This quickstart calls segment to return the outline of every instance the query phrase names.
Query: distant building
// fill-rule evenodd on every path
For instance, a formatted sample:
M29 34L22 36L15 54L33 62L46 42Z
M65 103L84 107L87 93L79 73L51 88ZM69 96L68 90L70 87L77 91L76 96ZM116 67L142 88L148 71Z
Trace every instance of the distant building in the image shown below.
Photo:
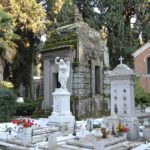
M139 76L140 74L140 81L143 88L149 93L150 93L150 41L149 41L132 54L134 58L134 67L135 71Z

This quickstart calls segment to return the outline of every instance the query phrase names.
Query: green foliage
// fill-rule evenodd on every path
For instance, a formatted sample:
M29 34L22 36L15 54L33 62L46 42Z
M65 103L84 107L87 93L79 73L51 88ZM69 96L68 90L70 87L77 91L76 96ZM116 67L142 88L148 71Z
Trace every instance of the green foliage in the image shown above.
M62 32L53 32L46 42L44 47L43 50L44 51L55 48L60 46L60 47L64 46L68 46L69 48L73 50L74 49L76 48L77 38L78 38L76 33L75 32L71 30L72 31L64 31L64 34L62 30Z
M74 4L73 0L64 0L64 5L63 3L62 7L57 16L57 26L59 27L70 24L74 22Z
M15 88L18 88L22 83L29 92L30 98L34 99L33 75L33 71L34 63L36 55L39 51L41 48L43 44L40 40L40 38L41 34L45 33L47 22L46 18L46 14L42 8L36 1L37 0L24 0L26 1L18 0L0 0L0 3L5 11L7 11L12 18L13 25L15 28L15 33L19 35L21 39L16 41L17 46L17 54L15 58L14 63L11 67L12 73L14 77L12 82L15 86ZM9 77L10 72L8 71L8 75Z
M16 114L17 116L28 115L32 115L32 113L36 110L37 106L37 105L36 101L32 101L28 99L26 99L24 103L17 103L16 108Z
M18 0L0 0L0 3L5 11L9 12L13 19L13 22L15 26L23 31L24 30L28 30L33 32L34 33L38 33L45 28L45 23L44 25L45 20L44 19L46 15L43 10L41 6L38 4L37 4L35 0L24 0L26 1Z
M3 121L10 121L10 120L15 112L16 112L16 97L13 91L12 90L0 87L0 119L1 123Z
M11 16L7 13L2 10L2 8L0 8L0 59L4 61L4 60L11 61L14 57L16 53L16 43L15 45L14 40L18 39L19 37L15 34L14 33L15 26L13 24L13 20Z
M141 104L139 105L143 104L147 104L150 103L150 94L149 94L142 88L138 79L135 81L135 98L136 104Z
M144 0L108 0L76 0L76 2L83 16L84 20L84 21L88 22L91 27L93 27L98 30L103 28L104 27L105 27L104 32L108 35L107 38L107 43L109 50L111 67L113 67L117 65L119 56L123 55L128 65L132 66L132 59L131 55L140 45L138 37L141 31L143 35L143 41L145 42L150 39L150 34L149 36L150 28L150 13L149 0L148 2ZM130 18L134 16L135 14L137 18L137 20L135 24L134 23L134 28L130 28ZM99 9L100 13L98 13L94 12L94 7L96 7Z
M49 111L39 110L35 110L32 115L32 118L46 118L51 115L51 112Z

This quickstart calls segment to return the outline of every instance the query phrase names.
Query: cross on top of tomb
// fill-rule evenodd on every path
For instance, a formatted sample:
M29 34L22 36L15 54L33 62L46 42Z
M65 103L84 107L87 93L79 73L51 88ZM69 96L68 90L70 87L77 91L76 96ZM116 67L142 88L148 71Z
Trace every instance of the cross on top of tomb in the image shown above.
M122 62L124 59L121 55L119 59L121 65L122 64L124 64Z

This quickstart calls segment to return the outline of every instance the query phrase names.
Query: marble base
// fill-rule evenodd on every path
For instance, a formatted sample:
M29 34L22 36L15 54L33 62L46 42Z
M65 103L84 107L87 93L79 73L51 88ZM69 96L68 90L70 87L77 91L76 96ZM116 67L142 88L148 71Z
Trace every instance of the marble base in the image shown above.
M70 93L65 89L55 89L55 92L51 95L53 95L53 110L52 115L48 117L49 123L47 124L53 124L57 126L58 124L58 126L64 124L65 124L70 128L72 128L73 127L75 122L75 118L70 111Z
M127 116L129 117L122 116L116 117L118 116L108 116L110 117L106 117L103 122L110 130L111 131L112 131L112 127L114 124L114 130L116 127L119 123L119 122L129 129L128 133L127 131L127 136L128 140L135 140L139 139L139 120L135 117L131 117Z
M143 131L143 136L145 140L150 141L150 128L144 128Z
M122 136L123 137L116 137L110 136L106 138L100 138L97 140L98 139L92 136L85 136L87 137L77 140L70 140L66 142L68 145L72 145L84 148L93 149L96 147L97 143L98 142L99 142L103 143L103 147L106 147L104 148L111 146L122 142L126 142L126 137Z

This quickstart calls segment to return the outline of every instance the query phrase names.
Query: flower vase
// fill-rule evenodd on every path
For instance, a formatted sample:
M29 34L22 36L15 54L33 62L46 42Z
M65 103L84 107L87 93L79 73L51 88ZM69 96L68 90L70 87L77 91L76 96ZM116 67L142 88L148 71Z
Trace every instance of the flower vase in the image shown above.
M22 128L22 131L20 127L20 129L18 133L17 132L17 136L21 141L22 139L23 144L29 144L31 142L32 136L32 128L30 127L28 128Z
M123 132L119 132L119 136L123 136Z
M16 130L17 133L16 138L22 140L23 134L23 129L22 125L18 125L16 129Z
M127 132L123 132L123 137L127 138Z
M26 144L30 143L32 138L32 128L30 127L28 128L23 128L24 138L23 139L23 143Z

